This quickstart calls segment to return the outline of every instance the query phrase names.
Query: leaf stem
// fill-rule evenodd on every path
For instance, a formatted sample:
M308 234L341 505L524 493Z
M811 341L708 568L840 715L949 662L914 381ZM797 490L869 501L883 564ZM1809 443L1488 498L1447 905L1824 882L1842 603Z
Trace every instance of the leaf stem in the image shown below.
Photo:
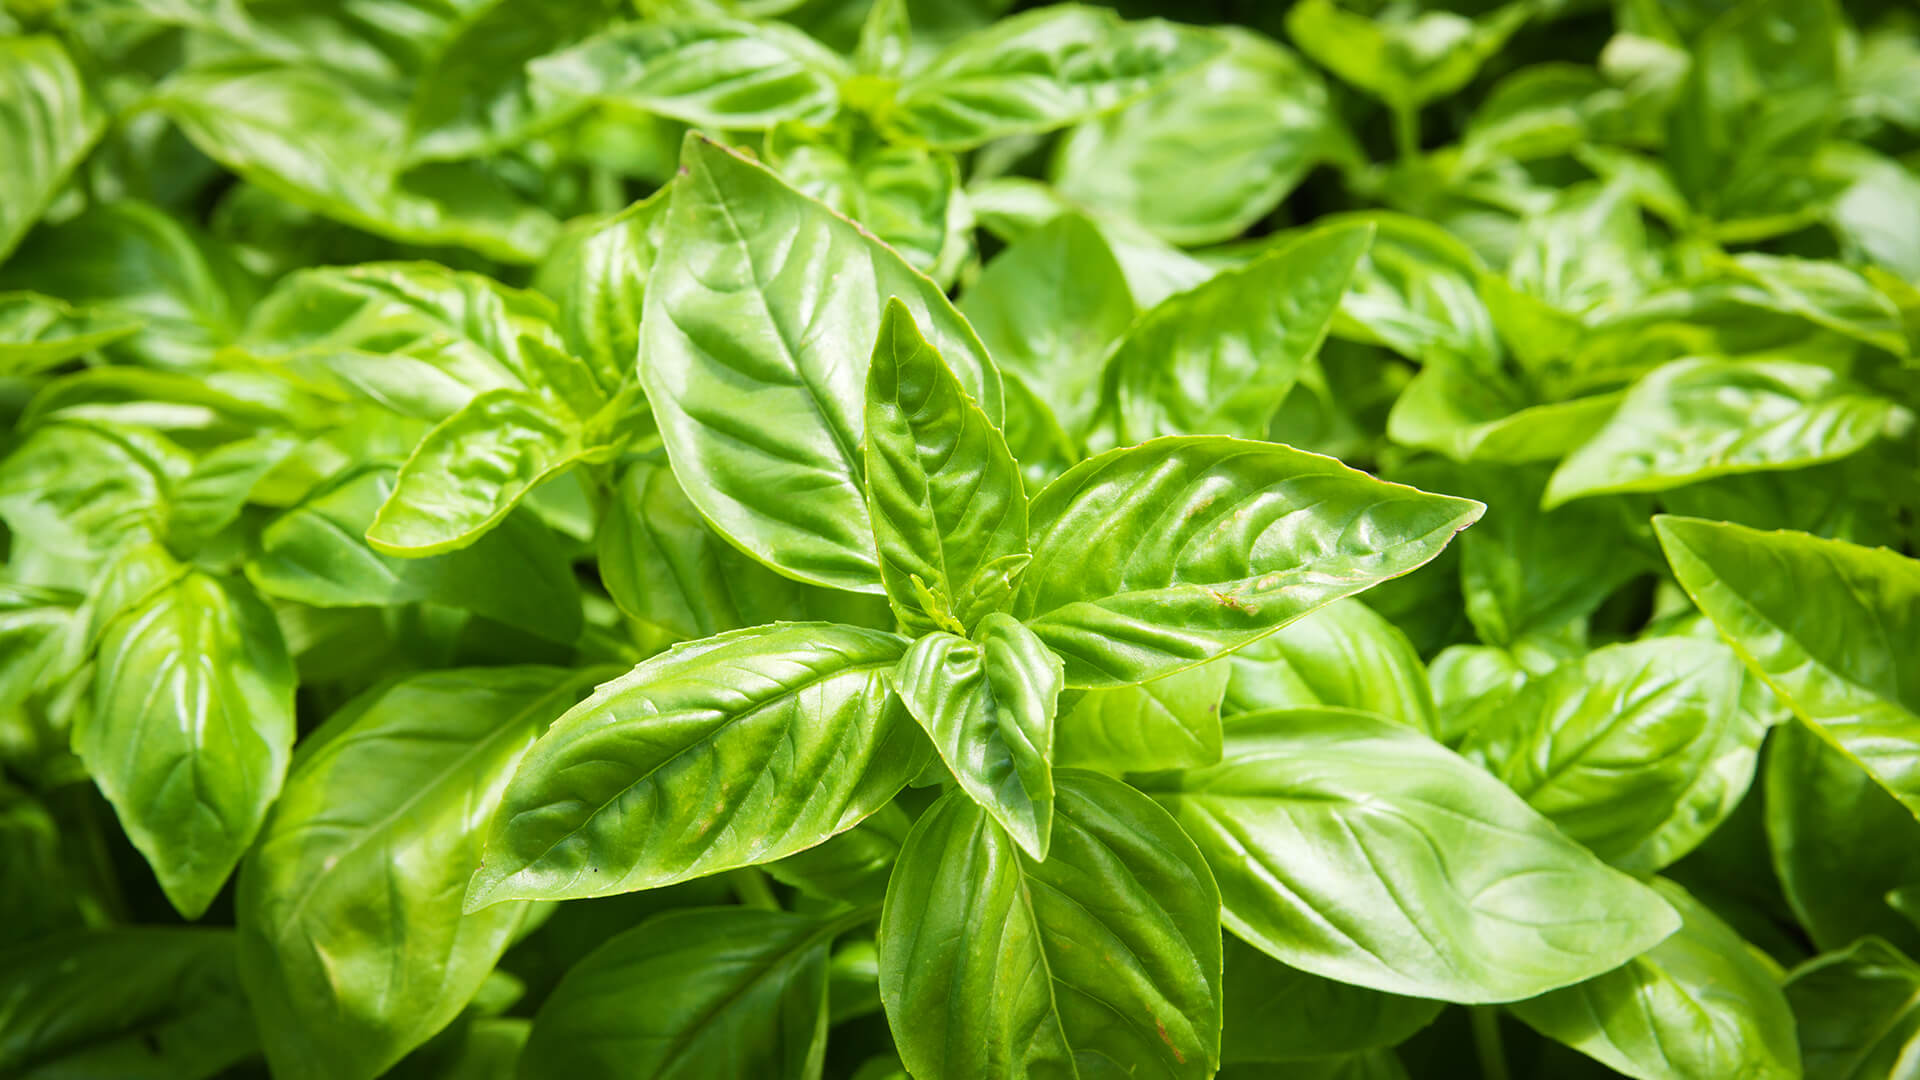
M1469 1008L1471 1024L1477 1056L1480 1063L1483 1080L1510 1080L1510 1074L1498 1027L1499 1011L1497 1006L1483 1006Z
M1391 108L1393 123L1393 135L1398 159L1403 162L1413 162L1421 157L1418 106L1395 105Z
M783 910L773 892L765 873L751 866L727 872L728 883L741 903L745 906L777 911Z

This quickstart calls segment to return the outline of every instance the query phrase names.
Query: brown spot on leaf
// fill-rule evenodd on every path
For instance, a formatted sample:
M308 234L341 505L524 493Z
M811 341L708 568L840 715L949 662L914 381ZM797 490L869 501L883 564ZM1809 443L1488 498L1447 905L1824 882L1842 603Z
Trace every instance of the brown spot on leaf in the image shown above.
M1173 1042L1163 1022L1156 1016L1155 1023L1159 1035L1169 1048L1178 1064L1185 1064L1185 1057L1179 1049Z

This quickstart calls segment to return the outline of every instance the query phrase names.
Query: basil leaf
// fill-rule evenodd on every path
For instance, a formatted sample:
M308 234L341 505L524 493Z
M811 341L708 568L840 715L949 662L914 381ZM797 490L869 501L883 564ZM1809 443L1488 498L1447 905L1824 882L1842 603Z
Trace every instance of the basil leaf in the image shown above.
M0 293L0 375L16 376L36 374L124 338L141 328L138 321L103 311L74 307L54 298L30 292Z
M527 904L500 904L463 917L459 901L483 838L482 830L518 760L548 724L576 701L587 680L558 668L521 667L440 671L411 676L357 698L306 739L273 813L242 868L237 906L241 970L274 1074L289 1077L376 1077L452 1020L471 998L529 913Z
M558 310L557 326L570 352L591 362L604 390L611 392L633 376L638 349L638 328L646 290L659 249L659 238L669 200L666 188L610 217L570 225L535 272L533 287L553 300Z
M148 861L173 907L190 920L204 913L260 827L283 781L294 736L294 672L273 613L245 585L190 569L106 626L100 645L92 708L80 715L72 736L74 748L114 809L127 836Z
M90 92L78 68L58 39L48 36L8 36L0 45L0 124L0 156L10 163L5 187L0 187L0 261L6 258L55 197L63 183L101 135L107 117Z
M1225 1013L1224 1059L1229 1062L1300 1062L1305 1059L1333 1057L1396 1045L1433 1022L1444 1006L1441 1002L1389 994L1327 979L1282 964L1254 947L1229 934L1225 939Z
M1295 706L1324 705L1366 711L1433 735L1440 730L1425 668L1410 642L1393 624L1360 601L1349 599L1335 602L1230 655L1232 676L1223 705L1229 714Z
M1869 936L1842 950L1824 955L1793 971L1785 989L1798 1024L1806 1080L1841 1080L1846 1077L1898 1075L1920 1037L1920 966L1883 941Z
M1018 465L1002 437L915 325L909 308L896 297L883 314L867 380L865 480L881 575L896 617L913 633L942 628L964 633L1007 602L1016 575L1026 562L1027 504Z
M1384 991L1470 1003L1521 999L1603 973L1669 936L1679 921L1664 900L1570 841L1491 777L1408 727L1336 708L1252 713L1228 723L1223 761L1214 767L1168 775L1150 790L1200 846L1221 883L1226 927L1281 961L1314 974ZM1540 910L1557 913L1550 923L1538 920Z
M682 151L685 174L676 182L661 243L680 257L658 267L646 293L640 375L675 469L692 500L723 535L779 572L810 583L868 592L881 592L863 485L865 367L846 358L871 355L886 296L899 296L987 419L998 424L1002 409L999 379L973 334L934 285L856 227L788 188L767 170L695 135Z
M1056 713L1062 681L1062 664L1029 629L1007 615L994 613L982 620L972 641L942 632L929 633L910 646L891 676L895 689L931 740L964 792L982 806L1025 852L1040 861L1047 857L1053 812L1054 786L1051 771Z
M882 995L903 1061L914 1075L926 1078L1061 1076L1132 1069L1136 1077L1210 1077L1218 1064L1221 997L1217 893L1199 853L1162 810L1118 781L1071 770L1058 773L1053 843L1044 863L1027 856L970 800L954 791L925 812L909 836L888 892L879 932Z
M1653 524L1678 580L1754 672L1785 698L1796 714L1865 769L1910 810L1920 816L1920 758L1909 735L1920 722L1920 686L1911 685L1897 656L1911 655L1920 631L1920 562L1890 552L1788 532L1763 533L1736 525L1661 515ZM1846 603L1807 604L1809 597L1848 598Z
M1066 700L1057 726L1056 753L1058 764L1115 773L1212 765L1220 758L1222 701L1236 670L1223 658L1139 684L1083 691L1068 708Z
M1375 480L1329 459L1277 445L1216 437L1166 438L1100 455L1075 467L1036 496L1030 514L1034 559L1018 586L1010 610L1067 662L1067 685L1084 688L1143 682L1243 646L1327 603L1408 571L1434 557L1455 533L1479 517L1481 505ZM1313 522L1292 516L1309 504L1316 509Z
M603 686L552 725L520 764L490 828L484 857L468 889L469 911L505 900L601 896L663 885L785 857L848 829L886 803L925 767L927 743L886 685L885 675L900 658L905 643L889 633L828 624L777 624L677 646Z

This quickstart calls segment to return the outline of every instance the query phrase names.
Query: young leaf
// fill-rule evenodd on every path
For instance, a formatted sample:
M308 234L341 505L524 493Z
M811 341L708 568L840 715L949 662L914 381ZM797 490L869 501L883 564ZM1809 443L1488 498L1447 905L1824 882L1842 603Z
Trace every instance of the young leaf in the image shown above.
M1662 490L1713 477L1750 471L1802 467L1851 455L1898 426L1911 423L1911 413L1885 398L1859 391L1827 367L1815 364L1699 359L1666 364L1638 381L1603 427L1563 462L1550 479L1542 504L1547 508L1595 494Z
M1321 705L1366 711L1433 735L1440 730L1424 664L1403 632L1358 599L1339 600L1229 655L1232 674L1223 706L1229 714L1285 707Z
M1373 235L1369 223L1348 223L1314 230L1270 251L1244 267L1223 272L1193 290L1169 299L1144 314L1118 343L1108 363L1108 379L1116 393L1121 442L1137 443L1162 435L1232 435L1247 438L1264 438L1270 419L1324 339L1335 312Z
M1054 789L1051 768L1056 714L1062 683L1062 664L1028 628L1009 616L994 612L982 619L973 641L940 631L926 635L910 646L890 678L908 710L926 731L959 784L1033 859L1046 859L1053 815Z
M1583 983L1513 1005L1513 1012L1530 1026L1624 1074L1644 1080L1713 1080L1724 1077L1793 1080L1801 1075L1794 1022L1775 970L1753 947L1681 887L1663 879L1653 879L1652 886L1682 917L1681 927L1672 936L1620 968Z
M1920 651L1920 563L1883 548L1867 548L1790 532L1764 533L1732 524L1660 515L1653 525L1679 582L1757 675L1784 697L1797 715L1849 756L1914 813L1920 817L1920 674L1902 660Z
M1118 781L1083 772L1061 771L1050 857L1041 863L1022 853L982 810L959 792L950 793L923 815L909 836L888 892L879 932L881 991L903 1062L921 1080L971 1080L976 1077L1075 1076L1097 1070L1170 1080L1209 1077L1218 1065L1221 1006L1218 895L1201 856L1163 811Z
M483 838L483 829L520 757L550 722L573 704L589 680L557 668L518 667L431 672L410 677L357 699L307 738L268 823L242 869L237 904L241 972L276 1077L375 1078L449 1022L468 1002L529 913L529 904L501 904L463 917L459 902Z
M505 900L603 896L664 885L785 857L848 829L886 803L923 769L930 755L926 740L886 685L885 676L905 650L903 640L885 632L819 623L783 624L730 633L675 647L611 681L554 723L519 765L489 831L484 857L468 889L468 911Z
M1018 466L1001 434L967 395L944 361L919 332L906 305L895 298L883 314L867 380L865 475L880 572L894 613L912 634L940 628L965 633L985 616L1005 606L1016 574L1026 563L1027 503Z
M1220 760L1222 698L1235 671L1226 659L1212 661L1141 684L1084 691L1065 709L1058 722L1056 759L1060 765L1116 773L1205 766Z
M107 311L73 307L60 300L30 292L0 293L0 376L34 375L133 334L141 326L137 320Z
M661 230L669 203L669 187L605 219L594 219L568 227L535 272L533 287L553 300L558 310L557 325L570 353L588 360L610 393L634 374L638 350L639 326L647 284L652 276Z
M1619 868L1640 874L1662 869L1695 847L1732 812L1751 782L1761 741L1776 718L1769 691L1746 672L1733 652L1717 641L1657 637L1647 641L1603 647L1526 684L1461 745L1461 754L1483 765L1571 837Z
M87 88L78 68L58 39L50 36L9 36L0 42L0 158L9 162L5 183L0 185L0 260L4 260L53 200L68 177L103 131L107 117Z
M936 287L857 227L789 188L765 169L699 136L688 136L661 243L678 257L659 265L646 294L640 375L676 473L701 512L730 540L774 569L803 581L858 591L881 592L862 480L866 364L853 359L869 357L887 296L899 297L990 422L1000 422L1002 402L998 376L974 335Z
M108 625L101 640L92 709L81 714L72 742L136 848L147 858L170 902L187 919L201 916L255 836L283 781L294 736L294 672L273 613L245 585L192 569Z
M1411 109L1461 89L1525 22L1532 9L1528 3L1512 3L1496 9L1476 21L1449 11L1427 11L1414 15L1406 9L1392 11L1379 20L1342 10L1334 0L1299 0L1285 17L1288 34L1305 53L1346 81L1398 109Z
M1221 40L1206 31L1156 19L1128 22L1100 8L1069 4L1026 12L964 37L912 74L878 114L882 127L897 139L950 149L966 149L996 138L1053 129L1102 113L1153 91L1168 79L1205 62L1223 49Z
M524 1080L643 1076L665 1080L692 1080L723 1076L800 1080L819 1076L826 1046L829 946L844 923L744 907L684 909L663 914L611 939L570 970L537 1015L517 1075Z
M1220 881L1227 928L1290 966L1334 979L1395 993L1470 1003L1517 1000L1592 977L1619 965L1673 933L1679 921L1664 900L1569 840L1488 775L1410 728L1355 712L1331 708L1252 713L1228 724L1224 760L1217 766L1167 776L1150 791L1196 840Z
M1323 457L1276 445L1219 437L1174 437L1105 453L1077 466L1036 496L1030 513L1034 560L1020 581L1010 610L1067 662L1067 685L1084 688L1144 682L1243 646L1334 600L1407 572L1434 557L1454 534L1481 516L1482 505L1382 482Z

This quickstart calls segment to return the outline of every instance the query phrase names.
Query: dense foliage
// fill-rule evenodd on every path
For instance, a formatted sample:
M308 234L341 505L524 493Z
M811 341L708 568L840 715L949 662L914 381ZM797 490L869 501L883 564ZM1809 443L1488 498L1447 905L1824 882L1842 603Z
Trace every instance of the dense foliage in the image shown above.
M1920 1054L1920 22L1903 4L1821 0L1322 0L1031 6L960 0L6 0L0 38L0 1077L153 1080L1020 1078L1863 1080L1912 1075Z

